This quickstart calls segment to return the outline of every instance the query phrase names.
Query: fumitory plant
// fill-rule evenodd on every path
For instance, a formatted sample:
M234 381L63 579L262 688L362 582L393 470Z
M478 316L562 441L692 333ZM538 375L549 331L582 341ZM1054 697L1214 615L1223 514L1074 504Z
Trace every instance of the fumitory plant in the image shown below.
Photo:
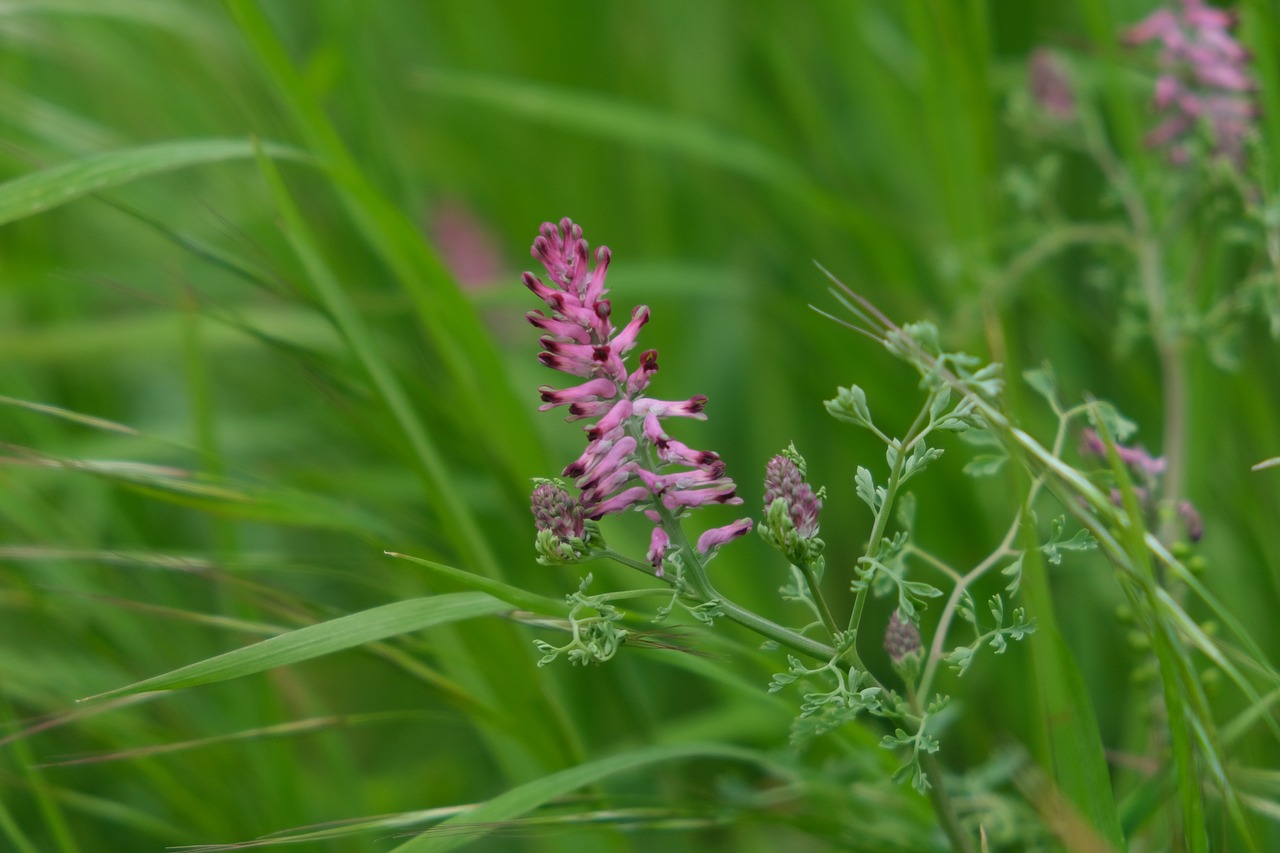
M1069 721L1062 731L1047 733L1053 750L1064 749L1094 724L1084 692L1049 685L1079 679L1055 629L1045 567L1060 565L1067 553L1101 548L1129 599L1136 634L1153 649L1168 714L1166 736L1177 772L1196 778L1194 767L1221 767L1221 754L1200 674L1188 665L1193 649L1212 660L1251 698L1258 688L1222 654L1220 646L1165 589L1191 590L1229 620L1177 555L1185 553L1150 531L1164 521L1159 491L1168 461L1127 442L1135 426L1104 402L1064 406L1050 370L1029 371L1023 378L1044 400L1059 423L1051 440L1043 444L1015 424L1004 409L1000 366L942 347L940 332L929 323L898 325L837 281L833 292L853 318L830 317L876 342L918 370L920 406L912 422L897 431L879 422L859 385L842 386L824 406L836 420L870 431L884 446L883 464L859 465L848 480L873 519L863 553L833 562L819 534L826 490L813 488L804 457L791 445L766 463L761 513L697 533L686 529L703 505L743 503L721 457L711 451L694 449L668 434L667 419L705 420L706 396L670 401L647 396L658 370L658 354L647 349L632 357L650 309L638 305L623 328L614 326L606 278L611 255L604 246L591 253L580 227L568 218L544 225L532 248L548 279L526 272L523 283L547 305L527 317L543 333L541 363L573 378L570 387L542 386L543 411L567 406L569 421L585 421L586 450L554 479L538 480L531 497L540 563L565 566L609 558L646 578L634 587L590 593L591 574L570 597L564 644L537 640L544 666L563 656L575 664L604 663L644 636L636 621L662 622L681 610L709 628L723 617L753 631L787 661L768 687L799 701L789 741L801 751L862 718L881 722L882 746L899 751L904 761L892 777L927 795L953 849L974 850L996 830L992 791L977 797L981 784L943 770L946 720L957 702L938 690L941 669L966 674L984 651L1002 655L1012 643L1031 638L1042 700ZM992 476L1012 464L1022 494L1005 536L978 563L959 567L915 541L912 496L906 489L946 452L950 434L977 449L965 469L974 476ZM787 563L789 579L778 591L780 601L800 606L800 617L787 625L744 607L718 592L712 576L732 569L729 545L753 528ZM1116 813L1089 800L1110 786L1100 754L1094 763L1076 760L1075 778L1057 778L1068 796L1039 794L1038 809L1069 808L1076 830L1100 845L1124 843ZM623 513L639 513L652 528L644 556L620 553L609 546L601 521ZM1181 790L1188 837L1203 835L1206 804L1199 785ZM1182 542L1199 540L1204 525L1191 503L1182 498L1169 508L1183 526ZM1228 776L1219 772L1207 783L1237 823L1241 804ZM867 602L886 598L893 609L881 638L868 637ZM1082 457L1101 469L1077 469L1062 458L1072 436L1080 436ZM847 613L839 614L830 591L839 584L853 596ZM650 596L663 603L646 616L623 608ZM868 663L867 653L882 642L891 672ZM931 606L940 608L936 622L922 623L921 614ZM1026 790L1040 785L1026 771L1018 779ZM998 575L1004 588L978 595Z

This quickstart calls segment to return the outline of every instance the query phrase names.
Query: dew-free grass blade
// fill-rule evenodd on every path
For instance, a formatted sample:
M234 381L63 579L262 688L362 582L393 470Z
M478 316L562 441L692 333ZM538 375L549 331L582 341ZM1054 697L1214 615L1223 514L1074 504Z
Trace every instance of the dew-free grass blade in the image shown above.
M1056 625L1045 565L1030 523L1024 523L1023 592L1029 613L1037 620L1037 630L1028 637L1040 706L1043 735L1051 764L1050 770L1056 785L1106 841L1118 849L1124 849L1124 839L1114 800L1104 749L1091 701L1082 676Z
M88 195L128 183L140 178L178 169L229 160L254 158L256 152L255 143L248 139L207 139L160 143L97 154L33 172L0 184L0 226L53 208ZM295 148L272 143L260 146L269 158L306 159L305 153Z
M490 833L502 822L518 818L554 799L617 774L659 763L685 759L724 759L757 764L779 774L790 775L760 752L724 744L698 743L661 746L651 746L593 761L553 773L511 789L468 812L450 818L431 830L395 848L391 853L440 853L474 841Z
M507 603L482 593L469 592L411 599L381 606L299 629L156 676L99 694L80 701L95 700L145 691L172 690L225 681L304 661L399 635L459 621L499 613L510 608Z
M505 601L514 606L540 614L567 615L568 607L563 600L552 599L532 593L511 585L433 561L400 553L387 551L386 555L397 559L401 559L421 566L440 576L448 578Z

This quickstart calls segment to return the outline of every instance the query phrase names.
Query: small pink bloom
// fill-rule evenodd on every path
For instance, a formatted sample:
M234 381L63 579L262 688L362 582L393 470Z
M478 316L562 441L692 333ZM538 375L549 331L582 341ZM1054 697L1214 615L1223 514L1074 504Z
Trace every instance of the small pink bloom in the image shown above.
M617 386L612 382L603 378L596 378L580 385L565 389L555 389L549 386L542 386L538 389L545 404L539 407L542 412L561 405L566 405L575 401L595 401L603 399L612 399L617 393Z
M598 520L604 516L619 513L644 500L651 496L649 490L643 486L633 486L593 506L588 507L587 511L588 517L594 520Z
M748 533L753 527L753 520L749 518L744 518L724 526L708 530L701 535L697 541L696 548L704 556L713 550L727 543Z
M663 560L671 540L663 527L657 526L652 530L650 547L647 553L647 559L656 570L657 577L663 575Z

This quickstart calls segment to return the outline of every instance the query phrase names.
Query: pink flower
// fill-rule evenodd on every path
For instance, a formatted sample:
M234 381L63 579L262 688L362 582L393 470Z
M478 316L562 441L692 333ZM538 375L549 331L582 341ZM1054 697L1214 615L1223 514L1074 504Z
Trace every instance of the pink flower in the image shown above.
M647 553L647 559L655 568L657 576L661 577L663 573L663 560L670 543L670 538L665 529L659 525L652 530L650 547Z
M727 543L748 533L753 528L753 521L749 518L744 518L724 526L708 530L699 537L696 547L699 552L705 556L709 555L712 551Z
M724 476L724 465L716 453L695 450L669 437L660 423L666 418L679 417L705 420L706 396L698 395L677 402L644 396L659 366L655 350L642 351L633 370L626 362L651 314L647 306L637 306L623 329L614 328L606 281L611 252L602 246L592 255L579 227L566 217L558 223L544 223L531 251L545 268L548 282L527 271L522 279L526 287L545 303L550 312L532 311L527 316L531 324L542 331L540 361L553 370L585 380L564 389L541 386L542 410L567 405L568 420L587 419L595 422L585 427L588 443L583 454L562 471L580 489L579 512L590 521L633 508L644 509L656 526L647 556L661 574L662 558L670 544L658 506L677 517L698 505L741 503L732 480ZM750 529L749 518L704 533L698 547L705 554Z
M1032 52L1029 61L1029 85L1033 99L1050 117L1062 121L1069 120L1075 116L1076 105L1073 89L1070 81L1057 59L1051 51L1043 48L1038 48Z
M1143 446L1129 447L1117 444L1116 449L1118 457L1133 471L1151 479L1163 474L1167 467L1167 461L1162 457L1153 457ZM1106 446L1093 428L1087 428L1082 431L1080 449L1083 454L1106 458Z
M1186 162L1189 157L1188 139L1201 122L1209 128L1213 153L1225 157L1238 166L1243 165L1244 141L1259 113L1253 95L1257 87L1246 70L1248 54L1229 32L1235 21L1235 15L1206 5L1203 0L1181 0L1177 9L1161 8L1130 29L1123 40L1132 46L1155 41L1162 46L1157 58L1161 71L1155 86L1154 105L1166 118L1146 136L1149 147L1170 146L1169 157L1176 163Z
M457 200L446 200L439 205L431 218L429 231L445 265L464 288L479 289L498 281L505 269L505 264L491 230L464 204Z

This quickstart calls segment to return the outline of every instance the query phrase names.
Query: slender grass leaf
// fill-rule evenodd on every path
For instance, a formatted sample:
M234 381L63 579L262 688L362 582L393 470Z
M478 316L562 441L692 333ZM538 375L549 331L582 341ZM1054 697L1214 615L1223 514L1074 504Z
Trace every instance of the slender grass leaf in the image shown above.
M768 183L790 188L807 180L796 166L762 146L741 137L718 130L702 122L614 98L532 83L522 80L433 67L419 72L414 81L423 92L480 104L543 123L700 160Z
M468 592L406 600L370 609L306 627L182 667L176 670L90 697L86 701L146 691L171 690L225 681L304 661L403 634L476 617L496 614L510 608L509 604L482 593Z
M516 787L466 813L448 819L435 828L395 848L391 853L440 853L474 841L493 831L498 823L518 818L554 799L614 775L661 762L697 758L717 758L755 763L781 773L780 768L759 752L723 744L701 743L664 746L652 746L590 762L556 772Z
M255 156L255 142L247 139L207 139L160 143L97 154L27 174L0 184L0 226L56 207L91 194L129 183L139 178L193 166L237 159L248 159ZM268 157L302 160L308 157L302 150L271 143L260 146Z
M1032 522L1024 521L1023 591L1028 614L1037 620L1037 630L1026 640L1030 645L1038 699L1041 709L1040 718L1052 776L1056 785L1106 841L1119 849L1124 849L1124 839L1113 795L1103 744L1091 701L1082 676L1056 625L1044 558L1039 551Z
M360 163L350 152L255 0L227 0L225 4L310 149L323 159L334 191L356 227L393 273L416 307L416 315L453 383L452 393L459 399L458 420L485 438L490 453L501 462L511 485L526 486L526 465L543 457L543 450L533 435L530 408L517 398L508 385L495 379L505 374L505 367L490 333L483 326L478 315L415 224L371 183Z
M283 218L287 237L303 265L324 306L329 310L342 334L410 445L427 494L441 518L450 520L442 528L460 554L492 576L500 576L501 570L479 527L473 511L460 494L444 460L444 455L419 417L402 385L373 343L373 335L321 254L316 241L273 164L265 155L258 160Z
M388 551L387 556L408 561L421 566L439 575L469 586L478 591L487 593L514 606L542 614L567 615L569 607L563 600L552 599L532 593L511 585L446 565L414 556Z

